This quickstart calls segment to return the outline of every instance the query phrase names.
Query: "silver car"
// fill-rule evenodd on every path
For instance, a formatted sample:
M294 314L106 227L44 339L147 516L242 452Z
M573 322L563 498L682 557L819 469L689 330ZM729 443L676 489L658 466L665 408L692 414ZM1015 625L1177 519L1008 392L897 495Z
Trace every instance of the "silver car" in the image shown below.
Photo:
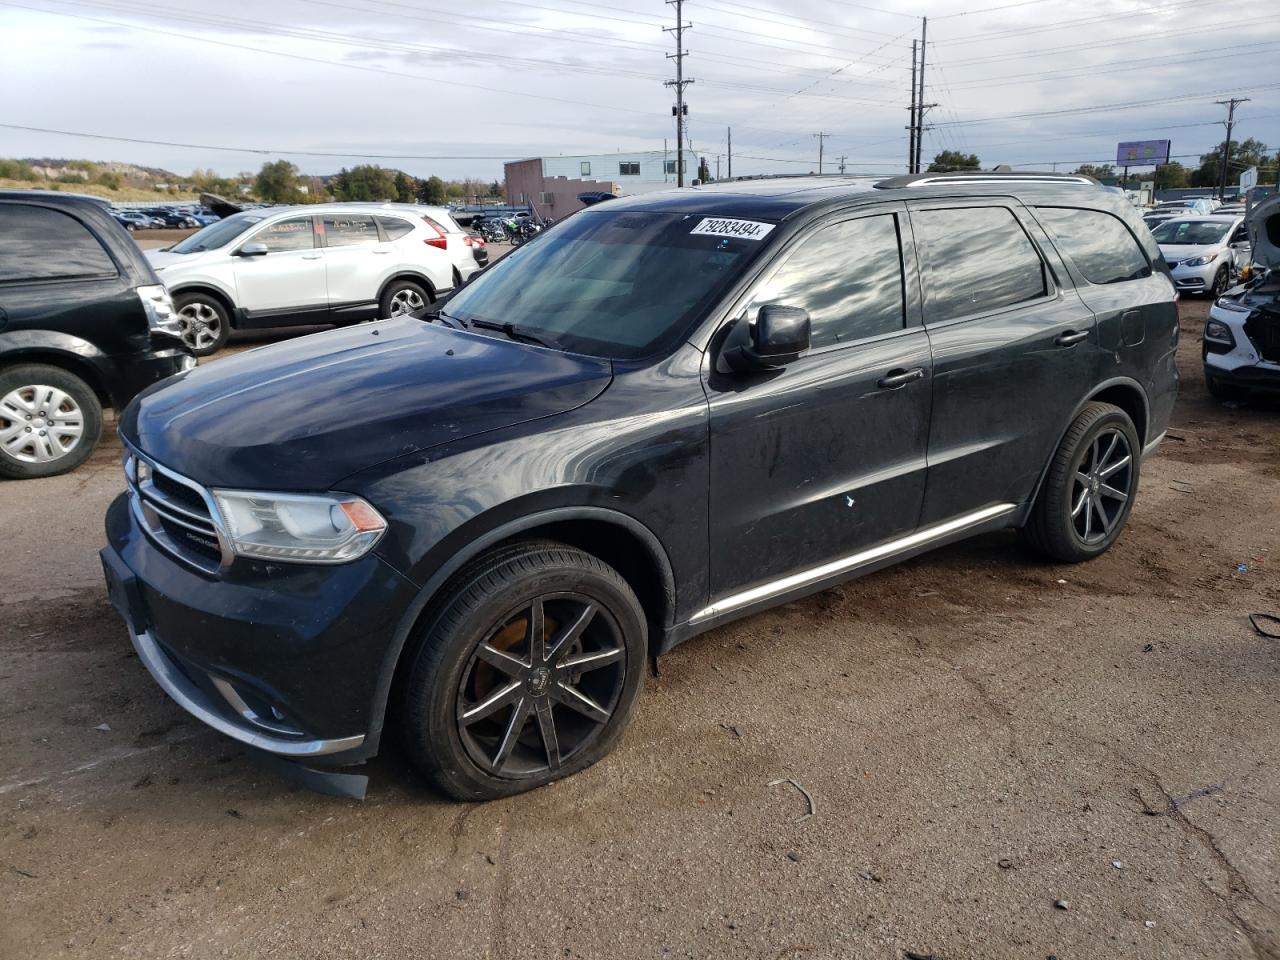
M1248 233L1241 216L1186 216L1166 221L1153 229L1152 234L1172 272L1172 277L1181 292L1210 294L1217 298L1231 287L1240 267L1249 262L1250 248Z

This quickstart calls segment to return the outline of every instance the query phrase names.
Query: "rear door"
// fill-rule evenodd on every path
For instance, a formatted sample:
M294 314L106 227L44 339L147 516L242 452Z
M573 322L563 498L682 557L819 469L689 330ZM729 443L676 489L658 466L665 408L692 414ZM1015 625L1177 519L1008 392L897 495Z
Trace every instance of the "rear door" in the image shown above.
M921 523L926 526L988 506L1020 503L1029 498L1072 413L1088 386L1097 382L1103 358L1092 313L1079 299L1040 225L1012 198L916 200L909 204L911 221L923 260L925 320L933 350L933 410L928 447L929 473Z
M325 267L327 278L330 310L335 320L371 318L376 312L377 298L384 269L388 267L392 244L382 242L374 215L355 213L328 213L321 218Z
M915 531L925 487L931 368L928 338L921 324L912 244L903 205L894 203L833 217L811 228L792 242L762 279L736 322L748 322L765 303L806 308L812 322L812 347L806 355L776 371L759 374L718 374L710 357L706 377L711 416L710 575L713 603L746 588L766 585Z
M236 246L238 250L248 243L263 243L269 251L266 255L249 257L231 256L238 300L244 314L243 326L252 327L302 323L321 323L327 320L328 302L323 254L316 246L313 216L301 215L269 223L248 235Z

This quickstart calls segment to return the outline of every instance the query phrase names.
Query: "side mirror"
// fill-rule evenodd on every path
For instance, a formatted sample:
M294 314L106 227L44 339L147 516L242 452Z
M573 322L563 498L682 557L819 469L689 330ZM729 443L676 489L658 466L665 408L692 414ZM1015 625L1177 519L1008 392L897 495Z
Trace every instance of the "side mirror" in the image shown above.
M776 369L796 360L809 349L811 342L811 322L808 312L802 308L773 304L765 304L759 308L754 325L741 324L731 334L722 353L722 358L731 370L742 372L758 372Z
M255 257L267 255L269 251L268 247L263 242L249 242L240 247L236 252L235 256L246 257Z

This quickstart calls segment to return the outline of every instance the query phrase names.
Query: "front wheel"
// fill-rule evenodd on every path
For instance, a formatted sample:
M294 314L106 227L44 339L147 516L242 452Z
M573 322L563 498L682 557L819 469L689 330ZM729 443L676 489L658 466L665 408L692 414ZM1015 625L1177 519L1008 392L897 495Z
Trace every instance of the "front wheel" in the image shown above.
M526 791L582 770L606 755L619 739L640 690L646 649L645 620L635 593L617 572L590 554L562 544L538 540L502 549L466 568L428 617L409 660L398 713L401 733L414 766L444 793L458 800L493 799Z
M102 408L93 390L80 378L60 368L41 364L24 364L0 371L0 478L29 479L53 476L73 470L89 457L97 443L102 429Z
M1130 416L1117 406L1091 401L1077 417L1062 440L1054 456L1023 533L1032 546L1052 559L1064 562L1080 562L1101 555L1117 540L1128 518L1138 486L1141 461L1140 442Z
M1210 292L1210 296L1215 300L1224 294L1230 286L1230 272L1227 266L1222 266L1215 275L1215 277Z
M229 336L230 324L226 307L219 301L205 292L182 293L175 297L175 307L177 311L181 338L197 357L211 356L224 346Z

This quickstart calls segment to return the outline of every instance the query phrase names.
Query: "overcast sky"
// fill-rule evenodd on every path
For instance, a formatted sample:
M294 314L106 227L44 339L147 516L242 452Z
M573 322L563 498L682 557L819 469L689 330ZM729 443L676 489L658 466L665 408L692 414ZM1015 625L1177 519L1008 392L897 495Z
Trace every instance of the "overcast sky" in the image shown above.
M129 161L184 172L209 166L223 173L257 169L265 159L289 158L307 173L326 173L364 161L359 154L406 155L374 161L422 176L499 178L503 158L661 148L674 134L669 90L672 8L658 0L18 0L0 0L0 124L217 147L213 150L89 139L0 128L0 156L54 156ZM911 42L929 16L926 100L935 102L924 154L951 147L978 154L983 162L1046 168L1114 158L1117 140L1170 138L1175 155L1198 155L1222 139L1226 96L1252 97L1237 110L1237 133L1280 148L1280 17L1264 15L1258 0L1091 0L855 2L840 0L689 0L686 71L692 146L711 161L726 150L726 127L733 126L734 174L816 170L819 131L826 132L826 169L847 154L848 170L893 171L905 164Z

